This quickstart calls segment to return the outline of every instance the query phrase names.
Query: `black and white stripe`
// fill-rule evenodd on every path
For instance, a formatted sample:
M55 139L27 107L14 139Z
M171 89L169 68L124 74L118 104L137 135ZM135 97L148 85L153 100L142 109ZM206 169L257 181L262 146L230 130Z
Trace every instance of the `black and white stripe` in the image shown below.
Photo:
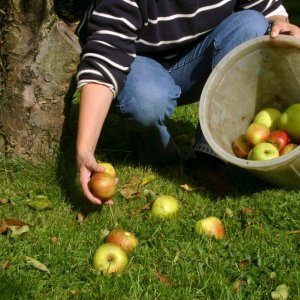
M99 0L92 3L76 30L82 47L82 53L77 75L78 84L79 88L89 82L97 82L107 85L115 95L121 90L136 54L163 58L175 56L181 48L209 32L223 20L235 11L247 9L253 9L261 12L267 17L274 15L287 15L281 0L205 0L198 1L193 0Z

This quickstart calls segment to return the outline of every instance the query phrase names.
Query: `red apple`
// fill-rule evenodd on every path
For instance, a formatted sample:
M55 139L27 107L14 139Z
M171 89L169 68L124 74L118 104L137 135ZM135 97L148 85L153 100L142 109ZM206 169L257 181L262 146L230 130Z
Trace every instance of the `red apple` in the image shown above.
M290 143L286 145L280 152L280 156L283 155L284 155L290 152L296 148L298 147L298 145L294 143Z
M98 172L100 173L94 173L91 178L88 184L89 187L93 195L98 198L105 201L105 200L109 200L114 195L116 186L115 179L114 177L107 173L103 172Z
M252 147L249 145L246 139L245 135L241 135L233 141L232 145L232 149L235 155L240 158L247 158L248 154L250 151Z
M254 146L258 144L266 141L270 133L270 132L269 128L265 125L260 123L251 123L246 130L245 136L248 143L252 146Z
M213 216L212 216L205 218L198 221L197 222L194 229L197 234L204 235L212 236L216 238L217 239L223 239L225 235L225 229L223 224L221 220Z
M280 151L288 144L290 140L288 135L285 131L281 130L275 130L271 132L267 140L267 142L269 142L275 145L278 149Z
M111 243L116 244L120 246L127 252L131 252L136 248L138 244L138 240L135 236L135 235L128 231L121 229L116 228L112 230L111 230L107 236L105 240L106 243Z
M109 275L114 273L119 274L123 272L126 267L128 263L128 258L127 254L120 246L110 243L104 243L96 249L93 259L93 264L96 271L101 273L104 275Z

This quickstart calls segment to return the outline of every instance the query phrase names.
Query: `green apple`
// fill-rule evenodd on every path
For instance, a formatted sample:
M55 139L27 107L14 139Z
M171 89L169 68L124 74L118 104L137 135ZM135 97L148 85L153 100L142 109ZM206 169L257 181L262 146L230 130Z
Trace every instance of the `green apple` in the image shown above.
M253 160L262 161L271 159L275 158L279 156L279 152L278 148L274 145L270 143L266 142L263 142L258 144L249 152L248 157L249 160Z
M104 243L96 249L93 259L94 268L99 272L105 275L109 275L114 273L119 274L123 272L126 267L128 263L128 259L127 254L121 247L115 244L111 243Z
M246 130L245 135L245 137L248 143L252 146L254 146L265 141L266 141L269 136L270 132L269 128L265 125L261 123L251 123Z
M282 114L279 120L279 124L278 125L280 129L286 131L287 133L290 137L293 142L298 143L300 142L300 103L295 103L291 105L290 105Z
M116 244L120 246L127 252L131 252L136 248L138 244L138 240L134 234L126 230L119 228L114 228L116 229L112 229L106 237L105 242L107 243L111 243Z
M168 195L162 195L158 197L154 200L154 201L151 208L151 214L152 216L164 219L172 217L177 214L177 213L179 209L179 204L176 198L172 196Z
M244 134L239 136L232 142L232 149L235 155L240 158L247 158L248 154L252 148L247 141L245 136Z
M253 123L260 123L265 125L272 131L278 128L278 121L281 116L281 112L278 109L271 107L267 108L266 108L260 111L254 116Z
M104 172L109 174L113 177L116 177L116 171L114 167L111 163L106 162L98 161L98 164L105 169Z
M197 234L202 235L212 236L216 238L217 239L223 239L225 235L225 229L223 224L221 220L216 217L212 216L206 218L204 218L196 222L194 229Z

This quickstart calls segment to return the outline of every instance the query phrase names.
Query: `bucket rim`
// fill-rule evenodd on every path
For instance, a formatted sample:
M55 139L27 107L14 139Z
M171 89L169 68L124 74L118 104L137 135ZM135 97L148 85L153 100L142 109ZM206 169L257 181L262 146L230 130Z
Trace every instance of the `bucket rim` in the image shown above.
M234 155L229 153L221 148L214 140L211 136L210 131L206 123L207 102L203 100L207 97L210 86L219 73L219 69L221 69L232 64L237 56L240 58L241 54L245 55L262 47L291 47L300 48L300 39L290 36L284 35L280 35L274 39L268 36L257 37L243 43L237 47L223 58L210 74L202 91L199 103L199 121L203 135L210 146L219 158L227 162L246 169L253 170L261 170L265 171L290 163L300 157L300 145L289 153L269 160L257 161L250 160L239 158Z

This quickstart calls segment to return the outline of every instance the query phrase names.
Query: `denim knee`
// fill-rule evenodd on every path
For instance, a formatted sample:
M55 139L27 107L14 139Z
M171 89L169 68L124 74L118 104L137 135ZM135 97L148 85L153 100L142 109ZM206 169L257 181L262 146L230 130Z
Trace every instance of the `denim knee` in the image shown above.
M245 40L248 39L257 37L265 35L267 32L269 24L267 19L266 19L264 15L257 11L253 10L244 10L246 11L241 11L235 14L238 16L238 17L236 29L242 36L244 36Z
M118 109L121 115L126 119L133 130L138 131L155 126L171 116L177 105L177 100L179 97L181 92L180 87L176 85L173 79L165 68L155 61L145 57L137 57L132 65L127 81L124 88L118 96Z

